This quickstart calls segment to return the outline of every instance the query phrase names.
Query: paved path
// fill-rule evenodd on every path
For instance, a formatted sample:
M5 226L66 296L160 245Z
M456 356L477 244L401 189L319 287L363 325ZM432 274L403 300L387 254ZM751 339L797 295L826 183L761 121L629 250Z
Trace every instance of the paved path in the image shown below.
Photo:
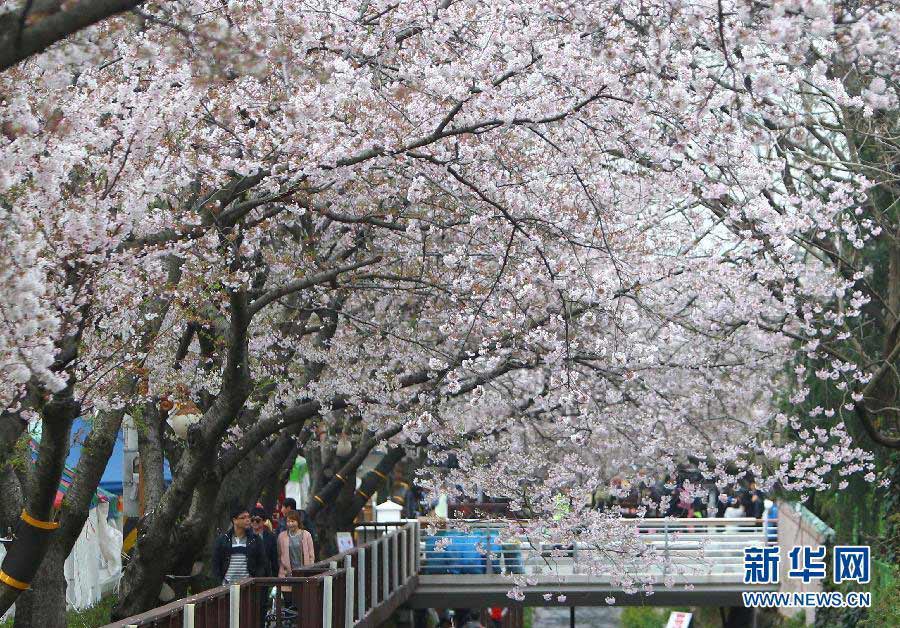
M576 620L575 625L579 628L620 628L620 622L621 608L589 607L578 607L575 612ZM533 624L534 628L569 628L570 624L569 607L535 607Z

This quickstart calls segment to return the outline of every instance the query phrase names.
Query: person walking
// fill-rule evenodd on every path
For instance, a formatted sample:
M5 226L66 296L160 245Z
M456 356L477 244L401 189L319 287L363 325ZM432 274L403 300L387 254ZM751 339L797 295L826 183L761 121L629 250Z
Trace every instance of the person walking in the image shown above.
M778 507L776 503L769 499L764 500L765 529L766 539L769 544L776 544L778 539L777 527L778 513Z
M295 498L286 498L283 502L281 508L281 517L278 522L278 525L275 531L276 536L286 530L287 513L294 511L298 512L301 517L302 526L314 539L316 534L315 524L304 509L298 509Z
M757 488L755 481L750 481L748 489L748 500L744 507L746 516L758 519L763 519L765 512L765 505L764 507L765 498L764 494Z
M262 542L263 553L265 560L266 573L264 575L273 577L277 575L279 570L278 556L276 535L266 526L266 512L264 508L257 506L251 510L250 517L251 527L254 533L259 536Z
M315 554L312 536L307 530L303 529L301 515L296 511L287 513L286 520L287 529L279 534L278 541L279 577L289 577L292 571L315 563Z
M733 497L730 497L728 507L725 509L724 518L729 519L734 519L747 517L743 507L737 499ZM738 525L729 525L725 527L725 531L730 534L735 534L741 531L740 526Z
M224 585L232 584L249 577L255 577L264 575L266 560L264 556L261 538L252 529L248 509L239 507L232 511L231 516L232 525L230 529L218 537L214 546L212 560L212 570L214 577Z
M264 560L264 573L259 575L275 577L278 573L277 538L270 528L271 524L267 521L266 512L259 502L250 510L250 520L252 532L260 538ZM267 609L271 587L263 589L264 593L259 596L260 608L260 617L265 618L267 613Z
M287 529L286 523L287 521L287 514L297 510L296 499L288 497L290 498L285 498L280 507L280 514L275 531L276 535L278 535Z

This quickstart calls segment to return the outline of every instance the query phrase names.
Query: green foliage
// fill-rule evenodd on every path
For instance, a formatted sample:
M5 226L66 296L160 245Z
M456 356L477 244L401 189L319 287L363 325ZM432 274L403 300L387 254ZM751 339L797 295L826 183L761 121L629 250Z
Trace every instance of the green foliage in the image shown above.
M783 618L779 624L780 628L805 628L806 624L806 617L804 612L801 611L788 618Z
M884 589L873 595L873 605L863 620L857 624L862 628L884 628L900 626L900 579L896 579L891 589Z
M635 607L625 607L621 616L621 624L623 628L664 628L667 622L670 613L669 609L661 608L633 606Z
M67 628L98 628L106 625L111 622L110 615L112 610L118 599L114 596L110 595L105 597L96 605L80 611L73 610L67 611ZM13 628L13 620L8 620L0 624L0 628Z
M530 607L525 607L523 615L523 628L534 628L534 608Z

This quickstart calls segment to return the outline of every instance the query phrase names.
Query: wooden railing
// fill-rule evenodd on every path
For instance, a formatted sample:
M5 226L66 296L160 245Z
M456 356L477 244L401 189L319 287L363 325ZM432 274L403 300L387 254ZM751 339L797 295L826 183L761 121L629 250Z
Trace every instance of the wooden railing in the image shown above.
M254 577L232 585L217 587L109 625L105 628L367 628L379 625L409 598L416 586L419 562L419 522L413 521L383 529L383 534L371 538L364 538L359 546L308 567L293 572L290 578ZM297 612L296 617L285 617L285 594L288 587ZM276 592L273 602L268 601L273 588Z

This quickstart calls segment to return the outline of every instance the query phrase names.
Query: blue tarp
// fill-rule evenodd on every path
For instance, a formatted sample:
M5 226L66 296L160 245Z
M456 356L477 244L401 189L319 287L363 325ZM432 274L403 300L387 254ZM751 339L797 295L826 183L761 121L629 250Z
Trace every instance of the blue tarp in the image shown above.
M501 548L495 532L484 530L465 532L457 530L441 530L437 535L426 537L425 561L422 567L422 574L485 574L487 565L486 552L492 553L493 572L498 573L500 569ZM449 544L442 539L450 538ZM441 545L437 546L440 539Z
M124 447L124 440L121 430L116 439L113 451L100 482L100 487L109 492L122 495ZM66 461L66 466L77 470L77 463L80 457L81 445L91 430L91 423L89 419L80 418L75 420L72 430L72 436L69 455ZM166 482L172 481L168 462L164 462L164 478Z

